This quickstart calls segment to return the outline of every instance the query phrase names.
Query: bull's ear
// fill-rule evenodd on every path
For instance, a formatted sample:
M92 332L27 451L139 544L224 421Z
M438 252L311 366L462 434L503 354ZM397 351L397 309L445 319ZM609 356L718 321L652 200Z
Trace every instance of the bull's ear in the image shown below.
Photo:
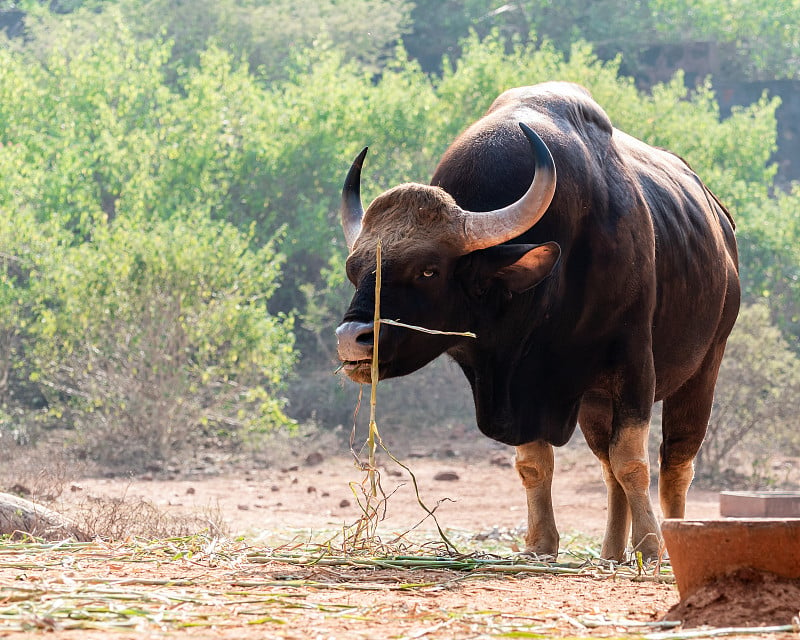
M481 295L495 284L499 284L512 293L520 293L533 287L549 275L559 260L561 251L558 243L550 242L541 245L525 244L504 244L471 253L464 257L465 276L469 282L470 290L477 295Z
M560 246L555 241L539 245L525 245L528 249L515 261L497 271L495 277L504 283L505 287L511 292L520 293L531 289L551 274L558 262L561 254Z

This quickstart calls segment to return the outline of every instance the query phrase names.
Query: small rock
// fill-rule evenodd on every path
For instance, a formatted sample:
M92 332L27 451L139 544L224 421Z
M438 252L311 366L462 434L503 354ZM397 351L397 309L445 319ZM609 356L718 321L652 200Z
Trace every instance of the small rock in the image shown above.
M186 495L194 495L196 492L195 488L193 487L188 487L186 490Z
M78 484L71 484L70 487L70 491L74 493L77 492L83 491L83 487Z
M272 485L270 488L271 492L276 492L280 491L280 487L277 485Z
M320 494L322 498L323 497L329 497L330 495L330 493L326 491L324 491Z
M346 499L342 499L339 504L340 509L341 508L346 508L351 506L351 502L350 501Z
M241 504L237 505L237 507L238 510L246 511L250 509L250 506L245 504Z
M455 481L459 480L459 476L456 472L452 471L441 471L434 476L434 480L441 481Z
M287 473L296 471L300 470L298 465L293 465L286 468L282 468L281 470L283 473Z
M305 464L309 466L314 466L319 464L323 462L324 456L319 452L311 452L305 459Z
M494 455L490 459L490 464L494 466L503 467L511 467L512 463L511 462L506 454L499 453Z
M317 491L316 487L312 486L308 486L306 491L307 491L308 494L316 493Z

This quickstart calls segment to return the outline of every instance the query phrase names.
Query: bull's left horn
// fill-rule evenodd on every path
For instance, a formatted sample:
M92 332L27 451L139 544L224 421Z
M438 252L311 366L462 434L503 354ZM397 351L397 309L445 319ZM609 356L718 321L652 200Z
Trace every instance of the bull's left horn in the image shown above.
M535 164L535 173L531 184L527 191L518 201L498 210L487 212L466 212L464 228L464 249L467 253L476 250L498 245L520 235L532 227L544 215L554 195L556 184L556 170L552 156L546 144L530 127L523 123L518 123L532 147Z
M364 212L360 196L360 185L361 169L369 147L365 147L354 160L347 174L343 188L340 211L342 225L348 250L352 250L353 246L361 231Z

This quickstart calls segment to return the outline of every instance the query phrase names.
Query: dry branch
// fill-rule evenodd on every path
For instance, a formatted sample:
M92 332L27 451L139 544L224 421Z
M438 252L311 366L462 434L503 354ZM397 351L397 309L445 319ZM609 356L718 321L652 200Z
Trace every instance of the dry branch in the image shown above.
M80 530L78 526L67 517L43 506L7 493L0 493L0 535L7 535L16 536L23 535L50 540L60 540L71 538L81 541L91 540L90 536Z

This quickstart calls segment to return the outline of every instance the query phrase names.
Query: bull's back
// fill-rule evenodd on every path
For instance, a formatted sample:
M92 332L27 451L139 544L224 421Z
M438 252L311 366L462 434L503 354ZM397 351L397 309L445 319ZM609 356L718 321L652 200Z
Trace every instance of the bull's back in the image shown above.
M657 396L664 397L683 384L701 365L710 348L728 335L737 314L739 292L735 242L731 218L682 159L613 128L607 115L583 88L567 83L548 83L508 90L496 99L483 118L464 131L444 155L431 182L446 189L464 209L479 211L502 207L518 199L529 185L532 169L527 143L517 124L522 120L534 128L550 147L558 171L558 186L548 214L518 241L538 243L557 240L562 246L562 264L585 262L576 238L592 238L591 253L616 274L612 280L592 266L578 275L585 295L591 298L575 305L578 327L603 332L613 320L613 309L624 305L629 292L624 281L651 277L641 273L639 265L650 264L649 253L655 244L655 273L656 301L652 311L653 348L657 379ZM628 248L639 256L618 256L618 239L611 238L607 245L598 246L598 239L616 226L621 217L627 234L636 235L639 248ZM561 291L574 298L576 281ZM591 297L593 292L604 292L599 300Z

